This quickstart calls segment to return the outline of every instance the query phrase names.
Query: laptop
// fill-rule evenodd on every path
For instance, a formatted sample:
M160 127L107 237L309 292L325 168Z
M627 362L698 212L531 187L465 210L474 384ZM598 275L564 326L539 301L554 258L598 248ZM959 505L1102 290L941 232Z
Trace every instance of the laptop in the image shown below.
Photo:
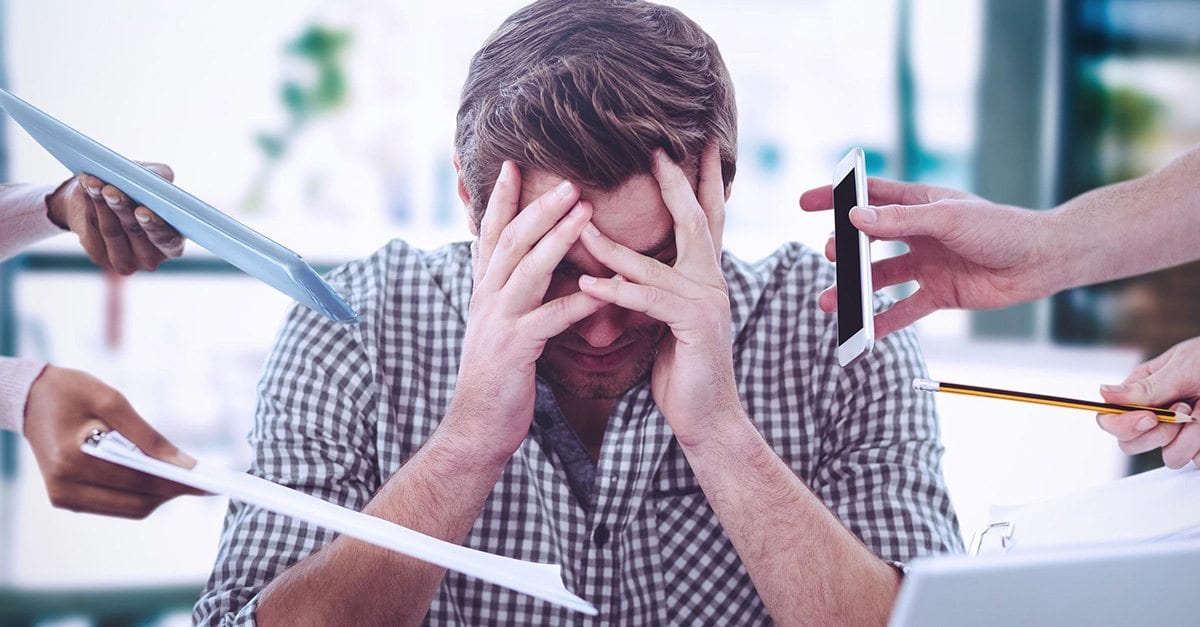
M900 591L889 623L889 627L1010 626L1030 627L1059 626L1200 625L1200 541L1192 540L1178 542L1001 553L975 557L960 555L914 559Z

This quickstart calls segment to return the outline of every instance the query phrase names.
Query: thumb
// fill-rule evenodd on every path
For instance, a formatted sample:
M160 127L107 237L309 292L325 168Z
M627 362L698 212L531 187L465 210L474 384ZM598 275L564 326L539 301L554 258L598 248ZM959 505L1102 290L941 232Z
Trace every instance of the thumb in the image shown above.
M195 467L196 460L180 450L152 427L139 415L122 395L116 395L116 399L106 409L106 414L98 417L123 435L149 456L188 468Z
M862 231L872 237L884 239L898 239L917 236L926 236L941 240L958 227L958 221L964 213L944 204L928 204L924 205L884 205L876 207L861 206L853 208L849 215L853 224Z
M160 177L172 182L174 179L174 173L172 168L165 164L150 162L139 162L140 165L149 170Z
M1107 385L1101 386L1101 395L1109 402L1149 406L1165 406L1174 401L1191 396L1183 388L1182 381L1169 370L1161 370L1139 378L1133 379L1117 385Z

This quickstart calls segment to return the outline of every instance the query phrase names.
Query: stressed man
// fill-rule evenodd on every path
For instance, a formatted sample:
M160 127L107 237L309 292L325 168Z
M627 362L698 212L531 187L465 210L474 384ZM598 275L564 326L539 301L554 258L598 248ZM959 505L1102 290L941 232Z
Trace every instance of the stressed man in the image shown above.
M423 252L398 241L330 276L361 314L361 327L335 326L302 307L292 311L265 371L254 429L254 474L441 538L510 557L562 565L566 586L598 607L596 619L239 503L232 503L215 570L193 618L203 624L561 624L869 624L885 622L899 583L898 562L959 547L957 528L940 472L941 451L932 403L908 384L925 373L912 331L894 333L851 370L837 367L834 320L817 307L817 293L832 281L832 270L815 253L793 243L752 264L721 250L725 203L735 171L736 117L732 85L714 42L677 10L632 0L587 2L555 0L532 4L507 19L474 57L460 103L456 141L459 188L476 240Z

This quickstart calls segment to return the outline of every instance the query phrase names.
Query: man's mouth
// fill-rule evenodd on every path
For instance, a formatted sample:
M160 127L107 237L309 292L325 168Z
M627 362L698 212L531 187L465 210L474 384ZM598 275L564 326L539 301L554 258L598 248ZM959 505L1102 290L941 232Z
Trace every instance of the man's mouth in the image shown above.
M606 347L602 349L596 349L589 347L585 349L578 349L562 347L568 358L575 364L585 370L599 372L613 369L621 364L630 353L635 343L631 342L618 347Z

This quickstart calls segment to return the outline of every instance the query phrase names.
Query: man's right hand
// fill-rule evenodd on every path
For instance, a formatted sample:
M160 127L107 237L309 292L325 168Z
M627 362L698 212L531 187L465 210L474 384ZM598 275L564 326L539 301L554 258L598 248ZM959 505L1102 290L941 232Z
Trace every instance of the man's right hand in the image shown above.
M480 236L473 247L474 284L459 373L452 403L442 425L454 432L471 453L487 463L503 463L516 451L529 429L534 407L536 363L547 341L607 304L579 291L543 303L555 269L578 239L592 216L590 203L579 201L579 189L567 180L517 212L522 180L517 165L506 161L502 166L480 226Z
M939 309L958 308L983 309L1002 307L1047 295L1062 286L1050 284L1054 250L1048 245L1047 213L992 203L964 192L921 184L871 178L868 185L870 207L856 207L849 213L853 224L873 239L902 241L909 247L906 253L872 262L872 279L875 289L916 280L920 289L875 317L876 335L881 338ZM832 188L826 186L808 190L800 198L800 207L808 212L832 209ZM818 305L827 312L836 311L836 288L830 288L821 294ZM826 246L826 257L836 262L833 237Z

